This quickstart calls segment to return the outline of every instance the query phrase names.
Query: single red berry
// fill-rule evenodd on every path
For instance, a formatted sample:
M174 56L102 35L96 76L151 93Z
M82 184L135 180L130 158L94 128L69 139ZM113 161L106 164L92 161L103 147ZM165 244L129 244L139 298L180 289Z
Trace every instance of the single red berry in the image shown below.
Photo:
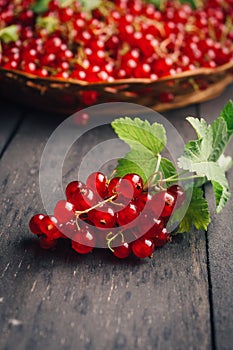
M73 236L72 241L72 248L77 252L81 254L86 254L92 251L95 245L95 240L94 236L90 230L85 228L78 230L78 232Z
M150 239L144 238L146 237L142 237L132 243L132 250L135 256L136 256L139 258L144 258L149 257L153 254L154 250L154 242Z
M90 174L87 179L86 182L87 187L91 189L93 192L98 194L103 198L105 198L108 192L107 183L107 178L103 173L99 172L94 172Z
M29 224L30 231L34 234L38 234L39 235L44 233L42 232L40 227L42 219L46 216L43 214L37 214L33 216L30 221Z
M179 185L173 185L168 188L167 187L167 192L174 196L175 198L175 204L176 208L180 207L184 202L186 197L185 191L183 187Z
M152 198L152 195L148 192L142 192L135 200L135 202L137 206L139 211L143 211L143 210L147 203L148 204L149 204Z
M60 238L60 232L58 229L58 222L56 218L52 216L45 216L41 221L40 228L43 233L49 238L51 239L55 239Z
M167 217L171 216L172 212L174 208L175 202L175 197L171 194L166 191L159 191L161 192L157 192L153 197L150 203L150 207L154 214L154 215L156 218L161 217Z
M136 197L140 195L143 189L143 183L142 178L138 175L133 173L129 173L131 174L128 174L123 177L121 182L119 183L118 192L119 193L125 197L131 199Z
M113 254L117 257L121 259L127 258L131 253L131 246L126 242L125 242L120 245L120 246L112 248L114 249Z
M90 208L94 205L96 204L96 198L94 195L93 191L86 187L83 187L81 188L75 192L74 192L70 201L73 205L74 204L76 212L77 211L82 211L86 210Z
M71 20L73 16L74 12L72 8L70 7L67 7L63 8L59 8L59 12L58 10L60 21L63 23L65 23Z
M164 246L167 242L169 235L169 234L166 228L163 228L163 230L157 233L156 234L153 238L153 241L155 245L155 247L160 247Z
M130 203L117 213L117 221L120 227L128 224L135 220L138 217L139 213L137 206L132 202L130 202Z
M85 187L85 184L83 182L79 181L74 181L70 182L67 186L65 191L66 193L67 200L69 201L71 200L74 193L80 189Z
M107 196L110 197L117 194L118 190L119 183L121 182L121 178L120 177L116 177L111 179L108 185L108 192Z
M93 90L87 90L89 91L84 91L82 94L82 102L86 105L92 105L96 103L98 98L98 94L99 95L97 91Z
M101 228L111 228L116 226L117 218L117 216L112 207L112 206L107 203L106 203L97 208L93 210L88 213L88 217L90 220L96 227Z
M154 218L153 221L154 224L153 225L144 235L146 238L150 238L150 239L154 238L159 234L161 233L164 227L164 223L162 219L158 219Z
M70 221L75 218L74 211L74 206L72 203L68 202L65 200L61 200L57 202L57 203L54 210L54 215L59 222L61 223L65 223Z

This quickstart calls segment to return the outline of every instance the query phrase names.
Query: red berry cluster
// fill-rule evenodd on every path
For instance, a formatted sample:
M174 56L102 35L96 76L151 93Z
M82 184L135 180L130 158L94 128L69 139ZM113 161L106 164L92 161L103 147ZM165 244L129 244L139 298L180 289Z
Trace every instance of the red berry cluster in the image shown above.
M80 181L74 181L68 184L66 188L66 200L61 200L56 204L53 216L46 216L42 214L38 214L32 217L29 224L31 232L38 235L41 247L46 249L53 248L56 244L58 238L70 238L72 242L72 248L80 254L85 254L91 252L94 247L109 247L118 258L126 258L132 253L139 258L144 258L152 256L153 252L156 247L162 247L170 239L170 235L166 228L166 225L173 211L182 205L185 199L185 193L183 188L178 185L173 185L166 189L151 193L144 187L143 182L140 176L136 174L128 174L123 177L116 177L109 180L102 172L96 172L89 175L85 184Z
M52 77L60 79L66 79L70 78L90 82L110 82L118 79L133 78L147 78L153 80L166 76L173 76L184 71L191 70L202 67L213 68L231 61L233 57L232 30L233 0L224 1L216 0L203 1L203 6L193 11L189 4L178 1L165 1L165 7L160 11L151 3L141 0L131 0L101 1L99 8L86 12L79 1L71 1L69 7L63 7L58 0L50 0L48 10L38 15L32 11L35 0L20 0L16 1L0 0L0 29L13 24L18 25L19 41L2 44L2 58L0 64L4 68L23 71L43 78ZM95 103L98 97L97 92L92 91L84 96L84 103L89 104ZM166 102L174 97L162 94L161 100Z

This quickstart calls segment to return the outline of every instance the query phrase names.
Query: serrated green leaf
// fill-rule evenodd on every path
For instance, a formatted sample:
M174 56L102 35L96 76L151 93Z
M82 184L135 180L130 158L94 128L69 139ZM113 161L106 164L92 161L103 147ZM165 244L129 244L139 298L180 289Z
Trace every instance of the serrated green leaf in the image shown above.
M177 175L177 171L174 165L171 161L166 158L163 158L162 156L160 163L159 172L160 170L162 174L164 179L168 178L172 176ZM169 180L166 184L168 187L170 184Z
M204 161L194 162L189 158L183 156L179 158L178 163L181 168L195 173L200 176L206 177L210 181L211 181L214 186L218 189L214 190L214 194L217 194L216 198L216 212L220 212L226 203L229 198L229 186L224 171L217 163L208 161ZM221 199L220 194L222 197Z
M1 40L6 43L15 42L18 40L19 36L18 26L16 25L11 25L1 29L0 32L0 40Z
M220 117L214 121L211 125L211 128L213 132L213 140L212 145L213 151L208 160L215 161L219 158L226 146L228 142L229 137L228 139L227 125L225 121L222 117Z
M135 173L141 176L144 182L145 183L150 176L154 173L155 169L158 159L158 157L156 156L149 150L142 145L135 143L134 147L127 153L126 154L124 158L118 160L118 165L116 169L117 172L116 175L121 177L125 175L130 172Z
M192 194L191 201L185 215L184 214L185 206L184 206L177 210L175 214L174 213L174 218L179 221L179 217L183 217L182 221L180 223L178 231L180 233L186 232L190 231L190 230L193 225L199 230L207 230L208 226L210 222L210 215L208 207L208 203L204 197L204 194L201 188L193 188Z
M227 125L227 130L229 139L232 136L233 132L233 101L231 100L230 99L226 105L225 105L220 114L220 118L221 116L225 121Z
M112 122L112 126L116 133L119 137L121 139L129 145L133 147L137 144L142 145L149 150L156 156L163 150L166 144L166 133L164 128L161 124L155 123L151 125L148 121L144 121L138 118L132 119L128 117L123 118L119 118Z
M221 154L217 162L220 167L225 172L226 172L233 166L233 162L232 157L228 156L226 156L223 154Z
M208 126L205 120L202 117L200 120L197 118L191 117L187 117L186 119L192 126L195 130L197 134L198 138L199 139L203 138L205 135L208 129Z
M223 208L229 199L230 198L230 194L228 188L227 188L223 186L217 182L211 180L213 188L215 197L216 199L216 210L218 214Z
M205 159L209 159L213 152L213 146L214 138L213 131L211 127L212 126L209 126L205 135L202 139L201 145L200 146L200 150L202 156L203 154Z

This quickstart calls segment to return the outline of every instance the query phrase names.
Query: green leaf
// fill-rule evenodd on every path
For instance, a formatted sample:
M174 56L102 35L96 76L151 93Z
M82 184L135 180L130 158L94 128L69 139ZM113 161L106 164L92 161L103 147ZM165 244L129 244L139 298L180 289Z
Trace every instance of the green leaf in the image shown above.
M37 0L33 5L31 8L34 13L38 14L42 14L42 13L47 11L48 9L48 7L50 0Z
M225 172L226 172L233 166L233 162L232 157L228 156L226 156L223 154L221 154L217 162L220 167Z
M187 120L192 126L195 130L197 134L198 138L199 139L204 137L206 133L207 132L208 126L205 120L202 118L199 120L198 118L190 117L186 117Z
M117 172L116 175L122 177L128 173L135 173L141 176L143 180L144 184L150 176L150 175L154 173L155 169L158 159L158 157L156 156L149 150L142 145L140 145L136 144L132 150L127 153L124 158L118 160L118 165L116 169Z
M179 221L179 218L183 216L183 218L180 223L178 233L189 232L193 225L199 230L206 230L210 222L210 215L208 207L208 203L204 197L203 189L199 188L193 188L191 200L188 208L184 216L185 205L183 206L175 212L173 220L175 219Z
M216 212L220 212L226 203L229 198L229 186L224 171L217 163L209 161L193 161L185 156L179 157L178 163L181 168L192 172L196 172L197 175L202 176L207 178L207 180L211 181L214 188L214 192L216 201ZM215 189L216 186L216 191Z
M227 130L229 139L232 136L233 132L233 101L231 100L230 99L226 105L225 105L220 114L220 118L221 116L225 121L227 125Z
M180 0L180 3L186 3L188 4L194 9L198 8L200 5L199 6L200 1L196 0Z
M15 42L17 41L19 37L18 26L16 25L10 25L0 30L0 40L1 40L6 43Z
M203 119L199 121L193 117L187 119L197 132L198 139L195 141L191 141L185 145L184 153L185 154L178 159L178 164L180 168L194 172L199 176L204 178L208 181L212 182L214 192L216 201L216 211L220 212L228 200L229 198L229 186L225 174L226 169L232 164L231 159L224 159L224 166L221 166L221 162L217 162L221 156L229 141L229 140L233 133L233 105L230 100L223 109L220 115L212 124L208 126Z
M223 187L220 183L213 181L212 180L212 184L214 192L214 193L216 200L217 207L216 210L218 214L223 208L229 199L230 198L230 194L228 188L224 186Z
M81 0L82 6L86 9L84 10L90 11L98 7L99 7L101 1L99 0Z
M222 117L220 117L214 121L211 125L211 128L213 132L213 144L212 142L213 151L209 159L209 160L214 161L216 161L220 156L225 148L227 144L229 139L227 129L227 125L225 121Z
M38 17L37 20L36 25L42 28L45 28L49 34L53 33L58 27L59 26L59 22L58 18L56 18L51 16L48 16L44 17Z
M161 124L155 123L151 125L148 121L144 121L138 118L132 119L128 117L123 118L119 118L112 122L112 126L119 138L126 142L130 147L135 147L138 143L138 145L142 145L149 150L155 155L158 155L164 148L166 144L166 133L164 128Z
M177 175L177 171L174 165L171 161L166 158L161 158L161 160L159 170L162 174L164 179L168 178L172 176ZM166 184L168 187L171 183L169 181Z

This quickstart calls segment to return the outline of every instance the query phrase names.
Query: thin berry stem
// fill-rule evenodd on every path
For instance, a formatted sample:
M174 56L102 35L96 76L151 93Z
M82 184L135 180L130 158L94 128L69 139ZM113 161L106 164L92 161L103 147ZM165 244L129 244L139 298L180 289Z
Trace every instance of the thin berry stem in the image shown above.
M122 245L124 242L124 236L122 232L122 231L118 232L114 235L115 236L109 237L114 233L110 232L108 233L106 237L107 243L108 248L113 252L114 252L114 250L111 246L111 242L115 240L120 234L122 238Z
M162 157L161 154L158 154L158 158L156 167L155 172L156 174L159 170Z
M81 211L75 211L76 218L77 217L78 217L83 214L85 214L96 208L97 208L104 204L108 202L110 202L114 199L116 198L117 194L114 194L114 195L110 197L103 201L99 202L93 206L85 210Z

